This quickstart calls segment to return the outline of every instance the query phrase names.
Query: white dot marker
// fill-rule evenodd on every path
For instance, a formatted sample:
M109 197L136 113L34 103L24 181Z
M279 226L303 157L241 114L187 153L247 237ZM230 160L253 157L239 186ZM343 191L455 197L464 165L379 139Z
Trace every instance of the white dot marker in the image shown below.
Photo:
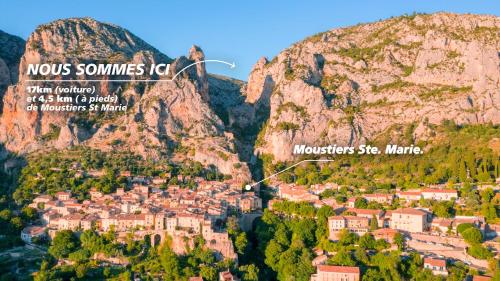
M251 190L251 185L247 184L245 187L246 190Z

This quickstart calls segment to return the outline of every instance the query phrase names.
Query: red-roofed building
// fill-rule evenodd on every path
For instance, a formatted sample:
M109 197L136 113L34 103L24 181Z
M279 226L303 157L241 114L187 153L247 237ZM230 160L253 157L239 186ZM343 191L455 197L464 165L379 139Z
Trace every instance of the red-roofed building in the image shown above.
M383 227L384 223L384 219L383 218L384 214L384 210L380 210L376 209L375 210L371 209L369 209L347 208L349 209L345 210L350 213L352 213L359 217L364 217L369 219L370 221L374 216L377 221L379 227Z
M304 201L313 202L317 200L319 200L319 196L311 193L305 188L307 187L285 184L279 185L278 196L281 198L289 200L295 202L299 202Z
M448 189L423 189L421 193L423 198L426 199L432 200L447 201L458 198L458 194L456 190Z
M428 217L428 213L422 210L411 208L402 208L402 209L393 210L391 220L391 228L403 231L412 232L422 232L426 231L430 229L431 224Z
M364 198L369 202L373 201L377 202L381 204L388 204L388 205L392 204L393 198L394 196L391 194L382 194L378 193L380 194L364 194L363 197Z
M56 198L61 201L65 201L70 199L71 197L71 193L69 192L64 192L60 191L62 192L57 192L56 194Z
M399 233L397 230L388 228L383 228L375 230L373 233L372 233L375 239L380 240L378 239L383 239L389 243L393 243L394 242L394 238L397 233Z
M446 260L442 259L427 257L428 258L424 258L424 267L425 269L429 269L434 273L432 274L448 276L448 273L446 265Z
M322 265L317 266L317 273L312 275L310 280L313 281L360 281L360 271L359 267L342 266Z
M37 226L29 226L25 228L24 228L21 233L21 238L24 242L28 243L32 243L32 239L35 238L41 238L46 236L46 231L45 233L46 228L45 227Z
M338 233L342 230L346 229L350 232L355 233L359 235L362 235L368 232L369 226L369 219L364 217L348 216L332 216L328 218L329 235L329 239L333 240L337 240Z
M406 201L418 201L422 198L422 194L420 190L415 190L417 191L400 191L396 193L396 196L401 199L403 199Z
M353 197L349 198L347 202L347 206L350 208L354 208L355 206L355 202L357 198L356 197Z

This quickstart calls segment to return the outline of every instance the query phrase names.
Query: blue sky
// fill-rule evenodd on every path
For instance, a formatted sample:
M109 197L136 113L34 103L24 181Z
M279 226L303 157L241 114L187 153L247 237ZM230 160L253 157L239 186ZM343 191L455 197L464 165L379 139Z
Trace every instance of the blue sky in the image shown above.
M200 45L205 53L207 59L217 59L236 62L237 67L233 70L222 64L211 64L207 66L210 72L223 74L245 80L253 65L261 56L272 57L291 44L313 34L333 28L373 21L416 11L429 13L440 11L500 15L500 0L425 0L403 1L362 0L340 1L335 0L315 1L298 1L267 0L237 1L233 0L207 1L140 1L74 0L26 1L4 1L1 5L0 30L26 38L40 24L61 18L89 16L101 21L113 23L126 28L172 58L186 54L192 44Z

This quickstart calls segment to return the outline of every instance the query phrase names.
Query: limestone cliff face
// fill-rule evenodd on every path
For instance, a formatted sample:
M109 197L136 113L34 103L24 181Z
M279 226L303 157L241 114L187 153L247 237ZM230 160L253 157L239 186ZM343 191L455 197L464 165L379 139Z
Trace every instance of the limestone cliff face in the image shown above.
M98 22L89 18L76 18L57 21L38 27L26 43L26 50L20 61L18 83L8 89L4 99L4 108L0 121L0 140L8 150L23 153L28 153L49 147L63 148L74 145L86 145L103 150L125 149L152 158L166 157L178 162L188 158L199 161L206 165L216 165L221 172L246 180L249 176L249 170L245 164L241 163L235 150L232 135L225 132L224 124L209 106L208 79L204 64L199 64L186 70L173 81L163 81L152 83L132 82L128 83L104 82L65 82L65 85L95 85L99 96L118 94L121 104L127 104L128 111L119 113L66 113L56 112L26 111L27 86L34 84L55 87L51 82L30 82L25 80L41 78L26 76L28 64L43 63L70 63L74 65L81 63L143 63L147 65L154 63L171 63L171 73L176 73L189 64L205 59L202 50L196 46L191 49L188 56L171 59L125 29L114 25ZM68 77L56 76L51 79L155 79L159 77L77 77L73 75Z
M258 112L268 112L269 118L257 141L256 153L272 153L276 160L290 160L293 144L319 145L324 144L353 145L375 140L400 141L403 134L410 134L413 139L427 139L433 135L432 127L446 119L453 120L459 124L500 123L500 18L492 16L441 14L406 16L345 28L336 29L312 36L287 48L270 62L263 58L253 67L245 91L247 102L254 104L254 119L260 118Z
M0 113L2 110L2 102L3 96L8 86L17 83L18 75L19 63L22 56L24 52L24 47L25 43L24 40L16 36L11 35L4 32L0 30Z

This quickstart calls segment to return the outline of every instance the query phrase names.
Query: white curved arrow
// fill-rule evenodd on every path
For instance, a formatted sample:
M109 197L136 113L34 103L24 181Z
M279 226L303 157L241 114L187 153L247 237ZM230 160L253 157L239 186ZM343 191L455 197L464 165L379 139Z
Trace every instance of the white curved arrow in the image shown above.
M210 62L216 62L226 64L230 66L230 68L234 68L236 66L234 62L232 63L230 63L225 61L219 60L201 60L203 61L198 61L191 64L183 68L172 77L171 81L175 80L175 78L187 69L193 66L201 63Z
M261 183L266 180L276 176L284 172L305 162L332 162L336 160L330 159L307 159L296 163L288 167L269 176L259 181L252 184L247 184L245 187L246 190L250 190L253 187Z

